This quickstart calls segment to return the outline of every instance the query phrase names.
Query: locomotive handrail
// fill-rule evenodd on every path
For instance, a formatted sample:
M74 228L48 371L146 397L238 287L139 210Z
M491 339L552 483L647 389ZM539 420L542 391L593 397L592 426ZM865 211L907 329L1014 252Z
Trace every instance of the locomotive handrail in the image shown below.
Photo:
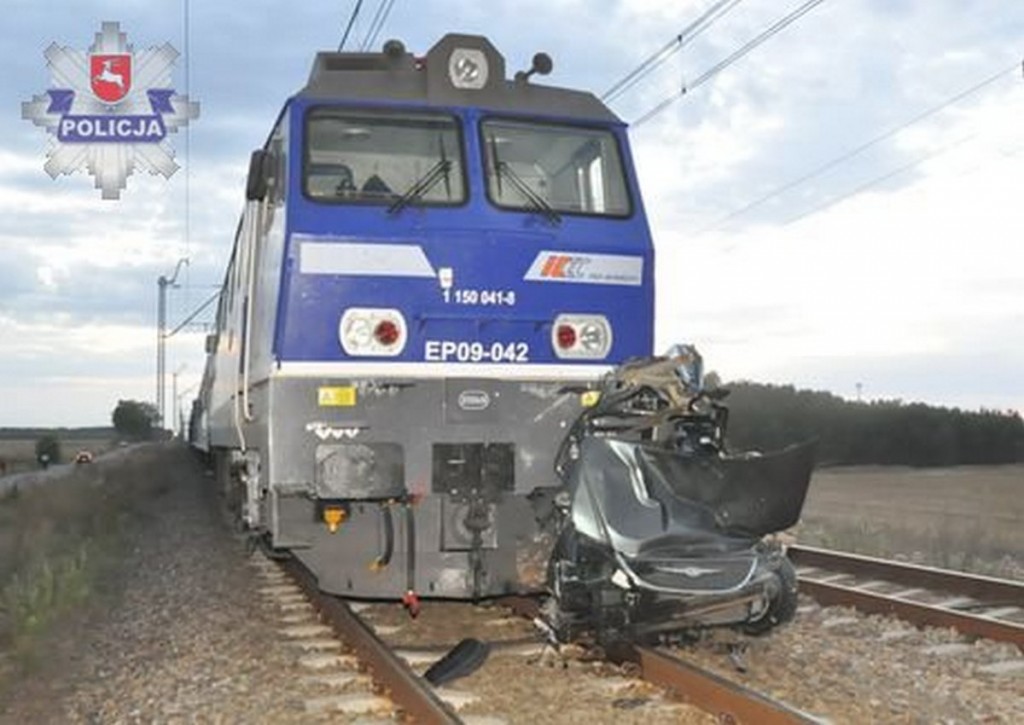
M248 314L243 322L244 334L238 367L236 369L236 379L232 407L234 427L238 437L241 451L245 452L247 448L242 423L241 404L247 405L247 387L246 356L248 352ZM238 284L240 288L247 283L245 276L249 266L248 260L250 231L253 223L251 214L252 202L247 202L246 207L243 213L238 237L240 242L238 260L239 279ZM247 300L246 307L250 306ZM245 419L249 420L248 414Z
M248 250L246 258L246 276L245 340L242 353L242 413L246 422L252 422L254 418L250 409L249 396L249 379L251 356L251 335L253 311L253 300L255 281L255 273L256 245L260 231L265 201L251 202L255 208L255 219L250 220L247 244Z

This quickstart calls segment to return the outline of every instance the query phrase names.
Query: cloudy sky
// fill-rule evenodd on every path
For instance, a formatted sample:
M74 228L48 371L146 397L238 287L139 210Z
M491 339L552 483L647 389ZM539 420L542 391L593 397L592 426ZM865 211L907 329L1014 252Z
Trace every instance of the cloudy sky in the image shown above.
M969 408L1024 409L1024 78L1024 4L1015 0L825 0L796 23L630 131L658 256L658 346L692 340L725 379L741 378L827 390L849 398L896 398ZM215 291L241 206L247 153L261 144L284 98L303 85L315 50L336 48L355 0L299 2L204 0L189 8L189 93L202 107L189 135L188 180L184 167L169 180L136 172L119 201L104 201L83 172L53 180L42 170L48 145L46 132L21 118L21 104L51 86L43 52L52 42L85 50L103 21L118 21L137 50L167 43L185 51L185 0L6 0L0 39L5 52L0 112L0 425L104 425L118 398L155 399L156 280L185 256L190 260L168 298L173 326ZM538 49L552 54L556 69L546 82L602 93L711 6L713 0L490 0L486 3L396 0L374 45L395 36L419 54L449 30L489 35L513 69L527 66ZM611 105L627 122L638 119L797 7L804 0L745 0ZM169 340L167 366L187 402L202 370L202 332L194 329ZM349 39L350 48L366 41L379 1L366 0ZM175 68L174 87L184 93L184 56ZM185 135L173 137L178 162L185 166Z

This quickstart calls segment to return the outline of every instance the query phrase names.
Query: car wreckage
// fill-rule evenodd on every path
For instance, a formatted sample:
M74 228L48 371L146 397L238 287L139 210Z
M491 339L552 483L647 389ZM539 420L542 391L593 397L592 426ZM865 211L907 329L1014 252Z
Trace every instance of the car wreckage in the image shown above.
M729 392L704 380L701 355L691 346L675 346L669 355L627 362L604 377L599 389L588 392L587 406L569 430L556 457L556 470L565 487L556 500L558 532L547 575L552 598L545 604L545 620L557 640L568 641L591 635L601 642L664 640L687 635L709 626L735 626L750 634L762 634L793 617L796 607L796 573L779 542L769 535L795 525L801 512L813 467L815 442L807 442L772 453L731 454L724 443L728 411L722 400Z

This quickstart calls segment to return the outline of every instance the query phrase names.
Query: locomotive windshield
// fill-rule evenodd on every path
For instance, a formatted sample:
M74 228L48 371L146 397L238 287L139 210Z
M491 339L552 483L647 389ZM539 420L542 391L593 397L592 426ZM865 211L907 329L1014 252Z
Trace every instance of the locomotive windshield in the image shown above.
M403 204L460 204L466 199L460 138L455 119L446 115L328 108L316 108L308 114L304 186L308 197L321 202L394 204L400 198Z
M629 216L630 206L618 146L612 133L606 130L561 125L489 119L481 124L487 162L488 195L493 203L504 208L612 216Z

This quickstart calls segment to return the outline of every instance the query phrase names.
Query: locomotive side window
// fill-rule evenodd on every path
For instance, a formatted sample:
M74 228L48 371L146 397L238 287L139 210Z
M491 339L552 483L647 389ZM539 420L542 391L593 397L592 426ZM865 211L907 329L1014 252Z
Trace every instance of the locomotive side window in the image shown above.
M273 169L270 180L271 197L275 205L283 204L287 195L288 169L287 146L284 127L287 119L282 119L278 124L271 137L268 150L273 161Z
M631 211L620 154L613 134L607 130L561 125L499 120L487 120L481 125L487 166L487 184L489 199L501 208L609 216L628 216Z
M304 185L307 196L315 201L337 203L402 204L456 205L466 201L461 138L455 119L451 116L436 114L358 110L321 107L311 110L307 116Z

